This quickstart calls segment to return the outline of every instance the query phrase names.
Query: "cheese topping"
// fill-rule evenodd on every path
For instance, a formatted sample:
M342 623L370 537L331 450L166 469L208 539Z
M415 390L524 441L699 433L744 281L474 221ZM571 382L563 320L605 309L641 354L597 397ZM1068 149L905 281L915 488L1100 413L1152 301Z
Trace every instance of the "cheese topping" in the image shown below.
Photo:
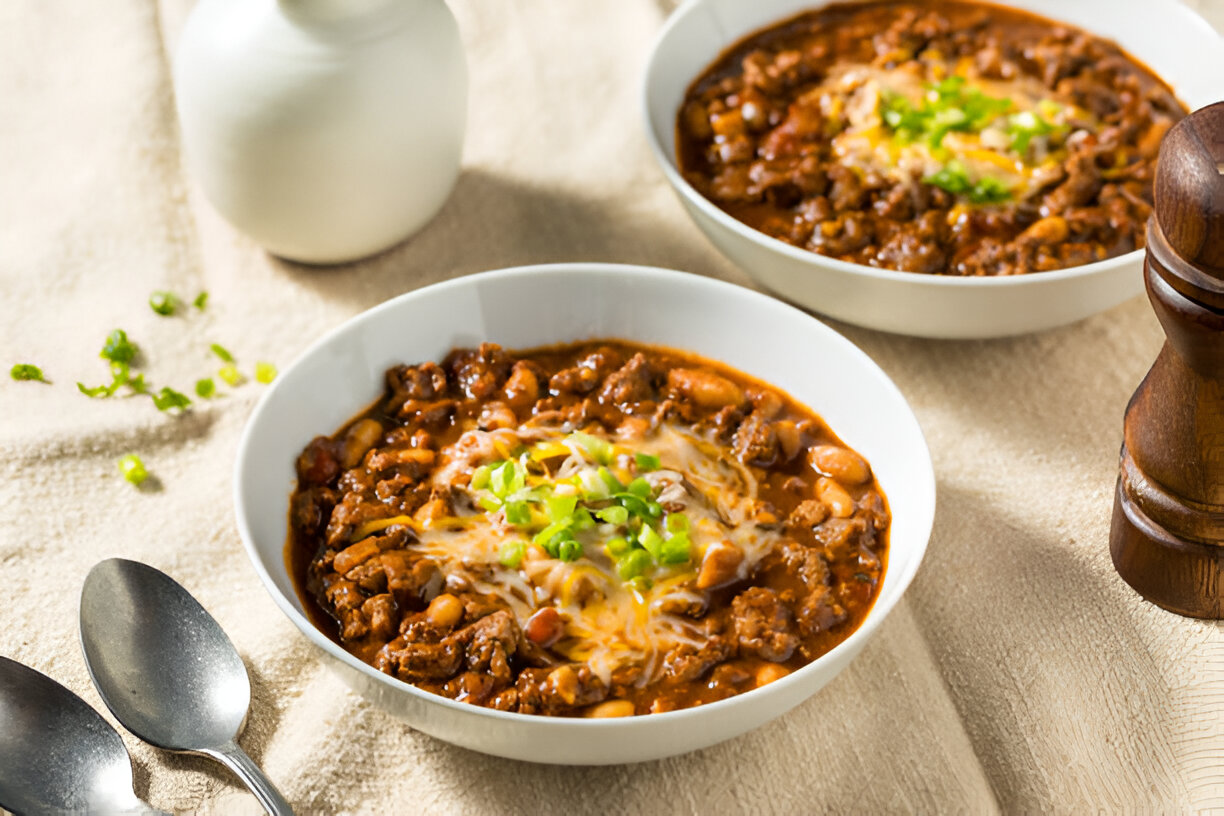
M642 669L636 682L642 686L660 676L666 652L682 644L700 647L709 637L699 622L683 613L704 610L707 597L695 584L705 552L712 546L734 547L743 555L734 578L746 578L778 542L779 534L755 523L757 484L753 474L720 445L665 423L647 436L628 440L542 428L467 432L445 450L432 480L459 493L454 517L410 524L418 538L410 547L439 565L450 578L504 602L522 624L541 607L555 606L565 622L564 636L550 648L572 660L586 663L607 684L615 670L628 665ZM407 521L401 517L380 522L383 527Z
M874 172L906 184L929 183L966 198L973 204L1031 197L1055 177L1066 154L1065 141L1073 127L1096 126L1087 111L1051 100L1049 91L1038 79L1026 75L1002 81L971 77L968 64L927 63L923 69L913 62L891 70L862 65L838 66L803 99L818 105L831 130L834 155L844 164L865 173Z

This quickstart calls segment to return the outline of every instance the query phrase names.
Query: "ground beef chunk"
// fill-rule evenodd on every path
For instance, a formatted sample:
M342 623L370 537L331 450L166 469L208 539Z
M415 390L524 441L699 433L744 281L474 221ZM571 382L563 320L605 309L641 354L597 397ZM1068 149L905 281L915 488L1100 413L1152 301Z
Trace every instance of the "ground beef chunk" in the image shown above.
M753 411L739 426L735 433L733 441L733 449L737 457L746 464L753 464L763 467L768 467L774 463L778 455L778 443L777 436L770 424L759 412Z
M515 653L519 639L519 630L512 614L506 610L500 610L478 620L458 633L455 637L466 643L466 664L469 670L486 672L501 681L509 682L513 677L508 659Z
M500 346L494 343L482 343L476 351L466 350L452 353L443 366L452 373L453 379L458 388L467 398L481 400L491 397L499 391L508 378L513 362Z
M615 405L626 405L655 399L655 392L652 382L652 371L644 355L637 353L619 369L608 376L600 393L600 397L603 402Z
M453 677L463 665L464 655L463 646L452 638L438 643L406 643L396 649L396 641L387 644L378 654L375 666L380 670L406 682L415 682L427 680L443 680Z
M836 600L829 588L823 588L808 595L803 599L795 616L799 632L809 638L830 630L846 621L846 611ZM802 645L805 657L812 659L813 655L806 643Z
M559 667L525 669L520 673L516 683L518 708L521 713L533 713L556 714L600 702L607 697L608 690L594 673L585 665L564 665Z
M558 392L585 394L595 389L609 373L621 365L622 356L613 349L601 348L581 358L575 366L561 370L552 376L549 381L549 388Z
M787 522L790 526L798 528L812 528L824 522L830 515L829 508L817 499L805 499L797 505L788 517Z
M792 632L792 613L778 598L773 590L763 587L751 587L738 596L732 601L732 618L740 655L749 655L776 662L788 660L800 641Z
M713 666L726 660L735 654L736 644L732 638L717 634L700 647L685 644L675 648L664 658L665 676L671 681L677 683L691 682L702 676Z
M445 371L435 363L427 362L419 365L409 366L399 365L388 370L386 376L387 389L389 393L387 404L389 412L394 413L407 402L412 401L426 402L445 395L447 391L447 379Z

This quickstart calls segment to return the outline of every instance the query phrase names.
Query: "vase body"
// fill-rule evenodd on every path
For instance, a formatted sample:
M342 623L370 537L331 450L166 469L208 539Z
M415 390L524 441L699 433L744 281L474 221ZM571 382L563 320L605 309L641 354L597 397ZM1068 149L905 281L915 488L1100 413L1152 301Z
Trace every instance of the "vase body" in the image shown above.
M467 72L456 22L442 0L200 0L188 19L176 53L174 71L177 106L188 165L210 201L227 220L275 255L304 263L327 264L347 262L385 250L417 231L439 211L458 178L467 110Z

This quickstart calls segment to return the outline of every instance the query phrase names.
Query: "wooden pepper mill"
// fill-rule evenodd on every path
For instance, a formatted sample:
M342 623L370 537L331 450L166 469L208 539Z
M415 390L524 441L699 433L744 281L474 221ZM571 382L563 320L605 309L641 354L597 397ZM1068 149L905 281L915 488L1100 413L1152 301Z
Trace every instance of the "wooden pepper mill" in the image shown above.
M1113 562L1120 575L1146 599L1184 616L1224 619L1224 101L1202 109L1185 118L1168 133L1161 146L1156 173L1154 214L1147 224L1146 291L1168 339L1154 364L1127 407L1110 541Z

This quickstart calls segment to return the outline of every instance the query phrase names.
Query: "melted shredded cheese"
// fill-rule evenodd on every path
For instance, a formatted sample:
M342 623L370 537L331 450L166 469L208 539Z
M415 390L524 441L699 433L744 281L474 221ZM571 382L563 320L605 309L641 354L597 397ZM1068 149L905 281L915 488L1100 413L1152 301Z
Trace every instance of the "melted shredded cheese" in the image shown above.
M576 534L584 555L572 563L550 557L532 545L517 569L501 565L498 554L506 541L525 537L498 512L459 517L458 523L410 524L419 539L411 547L478 591L504 602L522 624L542 606L555 606L567 622L563 638L550 648L571 660L585 662L606 685L619 667L640 667L639 683L644 685L662 674L665 654L679 645L701 646L709 637L697 622L676 611L704 608L707 598L694 584L704 550L716 543L730 544L744 553L738 576L745 579L778 543L778 532L760 527L752 520L758 486L751 472L719 446L678 427L667 425L632 441L635 451L659 457L661 468L646 475L660 501L680 507L689 519L693 561L675 565L654 564L648 572L650 587L623 582L602 545L616 532L612 525L600 524ZM473 470L530 443L553 456L552 478L585 477L591 470L587 455L563 429L527 428L518 431L469 431L441 454L441 463L432 482L467 491ZM388 526L404 520L390 518L377 524ZM609 467L614 473L627 466L613 463Z
M1033 137L1031 155L1025 160L1009 150L1011 139L997 123L977 132L948 132L937 149L921 139L905 143L895 140L880 116L881 98L886 94L897 94L912 100L921 99L931 81L950 75L966 76L967 66L943 66L935 76L925 76L911 64L889 69L858 65L835 67L824 81L810 92L827 118L845 122L845 127L832 138L833 151L841 163L864 172L874 172L911 186L939 172L951 160L959 161L972 179L987 176L1003 181L1018 200L1036 194L1058 171L1066 150L1051 150L1045 137ZM1050 91L1035 77L1021 76L1009 80L971 79L972 87L991 97L1011 100L1013 112L1033 112L1049 103ZM1091 120L1088 112L1071 105L1056 105L1046 112L1049 123L1062 128L1073 120Z

